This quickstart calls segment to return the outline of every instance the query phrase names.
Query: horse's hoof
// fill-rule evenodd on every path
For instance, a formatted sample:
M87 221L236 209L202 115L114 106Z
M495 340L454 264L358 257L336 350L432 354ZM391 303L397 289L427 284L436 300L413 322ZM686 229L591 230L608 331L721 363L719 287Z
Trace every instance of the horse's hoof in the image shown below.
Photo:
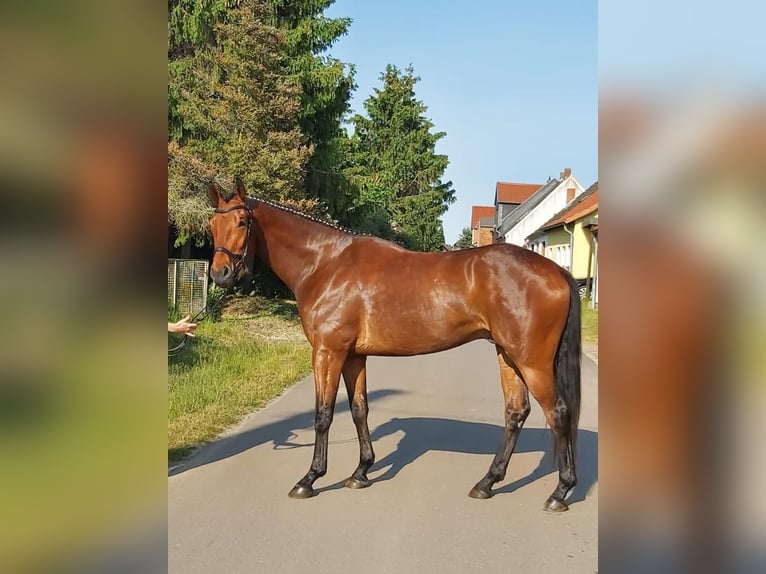
M543 506L543 509L548 512L563 512L569 509L568 505L564 502L560 500L554 499L553 497L549 497Z
M487 489L481 489L475 486L469 493L469 497L476 499L488 499L492 497L492 492Z
M300 485L296 485L289 493L288 497L295 499L306 499L311 497L315 495L313 488L309 486Z
M360 489L365 488L370 486L371 481L368 479L361 480L352 476L344 481L344 487L352 489Z

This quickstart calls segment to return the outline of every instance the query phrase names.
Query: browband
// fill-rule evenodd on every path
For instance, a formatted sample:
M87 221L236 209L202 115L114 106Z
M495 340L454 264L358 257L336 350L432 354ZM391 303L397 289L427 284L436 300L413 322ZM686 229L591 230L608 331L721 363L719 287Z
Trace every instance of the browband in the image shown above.
M215 209L214 212L217 213L227 213L237 209L243 209L249 212L251 212L251 208L245 205L237 205L224 209Z

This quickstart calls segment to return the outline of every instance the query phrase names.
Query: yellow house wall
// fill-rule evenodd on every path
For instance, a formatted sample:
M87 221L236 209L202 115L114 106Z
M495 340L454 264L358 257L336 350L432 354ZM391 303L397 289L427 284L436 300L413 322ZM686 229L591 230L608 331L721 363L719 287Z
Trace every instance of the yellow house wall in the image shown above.
M592 277L593 273L595 253L595 246L594 239L590 231L583 227L583 222L597 216L597 211L589 214L585 217L575 222L574 227L573 250L573 266L572 273L575 278L583 278Z
M548 231L546 237L546 249L562 245L570 245L570 233L574 234L572 241L572 273L574 277L579 279L592 277L595 261L595 244L591 232L583 227L583 222L597 216L598 212L596 211L573 223L567 224L567 228L571 231L567 232L562 225Z

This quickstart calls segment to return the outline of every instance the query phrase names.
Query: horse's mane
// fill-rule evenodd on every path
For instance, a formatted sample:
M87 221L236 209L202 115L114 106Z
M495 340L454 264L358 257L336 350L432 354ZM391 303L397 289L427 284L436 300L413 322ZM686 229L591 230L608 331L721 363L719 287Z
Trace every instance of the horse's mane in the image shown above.
M355 236L368 237L372 237L372 234L352 230L345 227L341 226L336 223L301 212L293 208L282 205L273 201L247 195L247 199L256 203L260 202L272 207L288 213L308 220L347 234ZM229 196L222 198L227 202L233 197L234 193Z

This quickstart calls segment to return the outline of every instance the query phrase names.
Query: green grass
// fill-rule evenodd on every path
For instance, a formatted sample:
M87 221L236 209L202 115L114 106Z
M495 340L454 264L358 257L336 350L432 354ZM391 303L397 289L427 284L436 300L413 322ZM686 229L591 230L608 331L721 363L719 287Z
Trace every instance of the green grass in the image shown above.
M190 339L181 353L168 359L168 456L171 461L183 458L192 448L219 435L222 431L236 423L247 413L266 404L310 371L311 348L305 340L300 340L300 329L295 318L283 312L281 317L266 317L252 316L226 319L216 323L206 321L198 325L195 339ZM273 321L280 321L284 330L293 334L290 340L268 340L258 333L263 330L259 323L270 319L269 330L273 329ZM179 339L171 341L169 336L169 346Z
M584 340L590 341L598 343L598 310L590 308L590 301L582 301L581 307L582 311L581 319L582 323L582 336Z

